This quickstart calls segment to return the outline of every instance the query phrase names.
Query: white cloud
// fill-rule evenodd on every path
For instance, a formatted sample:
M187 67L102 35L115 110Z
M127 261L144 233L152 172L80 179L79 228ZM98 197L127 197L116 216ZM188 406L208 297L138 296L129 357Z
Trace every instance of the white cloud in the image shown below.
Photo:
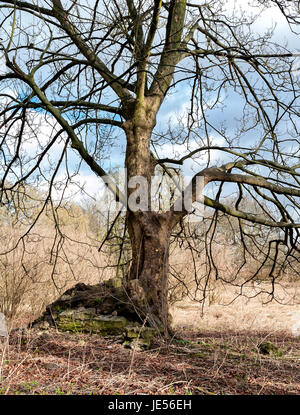
M188 145L186 144L167 143L160 148L159 153L160 158L168 158L179 159L193 151L194 151L206 145L204 144L200 144L193 140L194 141L189 141ZM218 158L221 158L223 154L217 150L210 150L209 152L205 150L206 151L200 151L195 154L194 158L197 158L197 164L195 167L195 162L191 159L187 159L184 163L183 170L185 174L190 174L192 175L196 168L198 170L200 169L199 164L204 165L210 160L210 164L216 162ZM209 136L210 146L222 146L224 143L224 139L220 137Z
M48 115L32 110L31 111L27 110L26 115L26 122L23 129L22 136L22 141L20 151L21 156L33 159L38 156L49 143L54 136L61 128L53 116ZM12 128L3 127L1 133L3 134L7 133L5 141L6 148L11 154L15 153L18 144L19 136L22 126L22 120L18 120L12 124ZM65 135L62 134L53 145L48 155L50 161L55 161L63 149ZM6 91L11 96L15 96L14 91ZM10 98L3 98L8 100Z
M61 172L55 179L54 185L52 189L52 198L54 201L58 201L62 199L77 203L81 202L83 198L91 197L97 199L101 198L101 195L104 194L105 186L103 180L91 172L90 174L85 174L79 173L75 175L69 180L65 172ZM48 182L43 182L40 187L41 191L42 190L48 191Z
M1 106L5 107L15 99L18 97L18 93L17 91L10 88L4 87L6 88L1 89L0 102L0 106ZM0 73L1 71L1 59L0 61Z
M26 125L24 132L24 137L27 137L24 140L23 150L31 154L36 154L40 152L51 140L54 136L61 128L60 126L53 116L44 114L34 111L27 111L27 116L28 122ZM63 149L64 141L62 137L66 137L63 133L57 140L51 149L52 154L55 158L60 154Z
M68 167L68 172L72 180L68 180L64 161L54 180L52 191L52 196L53 200L58 201L63 197L67 200L78 202L83 198L89 196L99 198L104 189L104 184L102 179L96 176L93 172L89 173L81 170L78 174L73 173L77 171L79 159L73 150L68 149L67 157ZM19 153L23 161L22 171L22 175L26 174L36 163L40 155L55 135L61 128L53 116L40 112L32 110L27 110L26 114L27 120L22 133L22 142ZM39 189L47 194L49 189L49 181L52 176L55 167L64 149L66 135L63 132L57 139L45 156L39 167L46 179L39 179ZM18 143L18 139L22 124L22 120L17 120L9 130L2 127L1 134L7 133L5 141L4 151L11 159L16 151ZM18 94L11 90L6 89L4 93L12 98L2 97L1 105L7 105L11 99L17 98ZM21 167L17 164L13 166L14 174L9 174L8 179L14 181L17 175L21 177Z

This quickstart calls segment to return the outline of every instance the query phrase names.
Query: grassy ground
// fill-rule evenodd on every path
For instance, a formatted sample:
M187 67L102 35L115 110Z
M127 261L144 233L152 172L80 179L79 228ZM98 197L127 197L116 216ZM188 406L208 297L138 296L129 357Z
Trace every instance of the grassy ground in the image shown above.
M112 339L91 335L60 333L53 331L43 333L32 330L25 335L20 333L11 334L9 344L1 344L4 350L1 371L0 394L7 394L132 394L180 394L184 395L197 394L300 394L300 340L283 333L271 336L267 333L225 333L186 331L179 332L180 338L168 344L157 342L152 350L141 352L126 349L119 343ZM266 337L282 350L282 356L262 355L256 351L257 345Z
M219 300L211 303L202 319L199 306L185 301L173 308L174 323L177 331L174 339L167 344L158 339L151 350L142 352L125 349L118 338L102 338L96 335L59 333L54 330L44 332L35 330L19 331L13 332L6 341L0 342L0 394L117 394L174 394L183 395L200 394L209 395L239 394L300 394L300 334L297 334L299 319L299 305L294 297L295 302L284 305L273 303L264 306L259 298L248 301L242 298L227 307L220 305L229 296L228 292L219 292ZM265 355L258 352L258 346L264 341L270 341L282 351L282 355ZM293 287L289 287L288 291L291 295Z
M260 332L275 334L281 332L294 335L295 337L300 336L300 287L299 283L282 283L276 287L276 300L270 302L268 294L256 294L268 289L267 284L262 283L254 285L249 285L243 289L244 296L238 296L240 289L239 287L216 285L209 296L202 316L201 305L188 300L176 303L171 310L172 312L174 325L179 328L193 329L202 331L208 329L214 332L221 333L229 331L236 333L240 333L244 331L253 333Z

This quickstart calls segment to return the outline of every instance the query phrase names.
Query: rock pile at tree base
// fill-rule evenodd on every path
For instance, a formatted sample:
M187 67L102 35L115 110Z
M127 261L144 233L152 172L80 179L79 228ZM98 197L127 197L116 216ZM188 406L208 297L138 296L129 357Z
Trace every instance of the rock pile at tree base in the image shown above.
M44 330L53 327L60 331L74 332L79 333L93 333L105 336L123 336L123 346L142 350L151 347L151 341L157 332L154 328L147 326L147 321L143 322L139 317L125 289L122 284L122 280L118 278L114 278L100 284L94 285L88 285L79 283L67 291L53 303L47 306L46 310L43 315L32 323L32 326Z

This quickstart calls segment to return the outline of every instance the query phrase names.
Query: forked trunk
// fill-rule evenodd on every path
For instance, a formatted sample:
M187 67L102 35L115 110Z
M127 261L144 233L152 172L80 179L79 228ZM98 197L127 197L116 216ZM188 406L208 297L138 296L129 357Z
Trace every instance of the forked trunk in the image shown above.
M171 322L168 307L168 278L169 256L169 242L170 232L168 224L164 216L153 212L128 213L128 228L131 240L133 261L130 269L128 285L132 299L142 319L146 319L153 326L164 332L165 336L168 336Z

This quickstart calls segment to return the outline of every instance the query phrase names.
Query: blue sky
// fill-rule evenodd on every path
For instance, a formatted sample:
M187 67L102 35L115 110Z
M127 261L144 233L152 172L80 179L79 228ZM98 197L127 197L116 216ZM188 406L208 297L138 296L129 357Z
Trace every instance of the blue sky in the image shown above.
M158 115L157 124L157 131L165 131L169 123L175 129L180 127L176 116L182 117L183 126L186 121L190 95L190 86L184 81L165 101ZM269 27L275 24L274 41L281 43L287 42L289 47L297 53L299 49L299 39L296 34L291 33L285 20L277 7L265 11L252 28L252 32L262 33ZM227 128L226 133L230 138L234 135L237 124L236 118L242 116L242 100L238 95L230 91L226 97L224 93L222 104L214 111L207 110L207 115L212 123L224 124ZM103 165L107 170L122 166L124 161L125 143L124 134L120 131L114 131L115 139L112 143L110 157L103 160ZM103 185L101 179L97 178L83 162L80 167L80 173L73 180L81 186L85 185L87 193L95 196L100 193ZM160 157L177 157L186 154L187 150L185 143L181 145L168 143L157 149ZM39 112L42 133L39 138L42 143L46 143L57 128L54 121ZM70 171L76 171L79 160L74 150L68 150L68 163ZM197 171L200 166L188 160L183 167L184 174L191 175ZM227 4L228 10L237 10L241 5L245 10L245 2L241 0L237 1L229 0ZM23 150L33 153L37 144L33 135L32 139L28 138ZM61 150L63 142L57 144L51 153L49 161L54 161ZM211 156L217 165L226 159L219 152L213 151ZM79 201L82 195L77 194L74 186L70 186L69 190L66 194ZM211 140L217 145L222 145L222 138L216 134L211 134ZM260 139L254 135L258 132L254 130L244 136L244 140ZM63 183L65 175L65 167L61 167L58 177ZM191 151L199 145L191 140L190 145ZM256 12L257 8L251 9L247 6L248 12ZM0 58L0 71L4 70ZM43 167L47 169L47 159ZM108 101L113 98L107 96ZM186 65L190 64L187 59ZM205 163L205 158L201 161Z

